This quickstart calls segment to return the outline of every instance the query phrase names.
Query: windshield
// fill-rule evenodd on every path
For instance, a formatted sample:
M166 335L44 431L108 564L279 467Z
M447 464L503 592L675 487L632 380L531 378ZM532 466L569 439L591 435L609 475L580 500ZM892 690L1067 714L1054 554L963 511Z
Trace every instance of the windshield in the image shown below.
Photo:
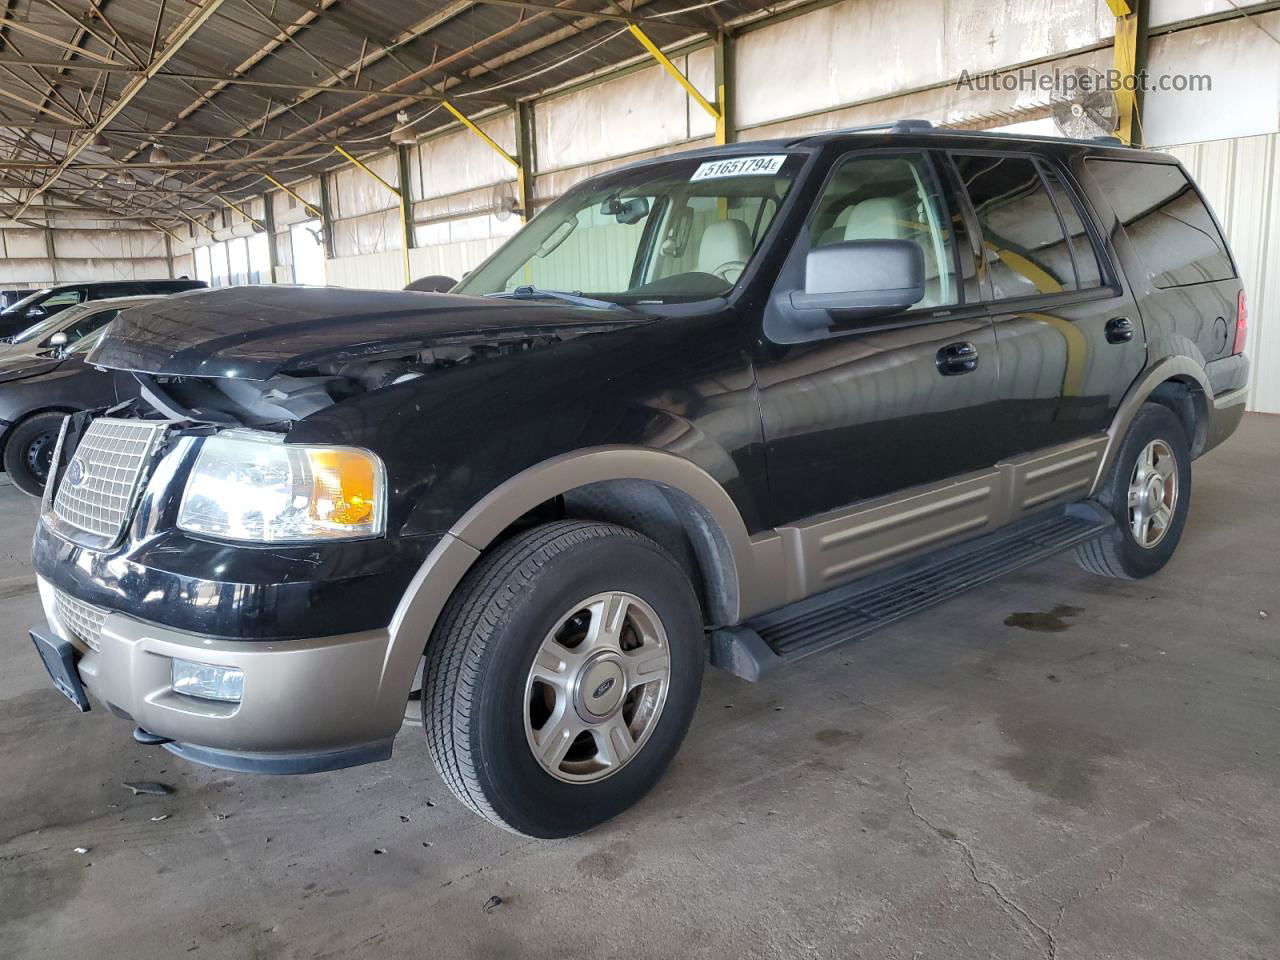
M803 154L775 153L675 160L624 172L580 186L559 199L453 290L456 294L509 295L530 287L530 293L561 292L627 304L682 302L725 295L733 288L763 240L803 162Z
M41 297L48 293L48 288L44 288L33 292L6 308L0 311L0 315L16 313L21 311Z
M91 350L100 342L110 328L109 324L98 332L82 337L63 351L63 356L75 356L87 354Z
M12 337L11 342L15 344L37 339L53 331L65 323L67 319L64 314L59 313L45 318L26 328Z

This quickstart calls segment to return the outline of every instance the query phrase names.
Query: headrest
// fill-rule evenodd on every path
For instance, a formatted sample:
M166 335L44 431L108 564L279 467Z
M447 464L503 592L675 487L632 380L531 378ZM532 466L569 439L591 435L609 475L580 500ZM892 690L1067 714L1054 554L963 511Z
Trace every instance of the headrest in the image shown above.
M855 205L850 212L849 218L845 226L844 240L891 239L909 239L908 227L904 222L906 213L897 201L891 198L883 197L864 200Z
M697 270L706 273L714 273L727 264L736 262L742 263L750 259L752 252L752 244L747 224L739 220L730 219L710 222L705 228L700 241ZM732 276L725 279L736 280L736 275L741 272L740 267Z

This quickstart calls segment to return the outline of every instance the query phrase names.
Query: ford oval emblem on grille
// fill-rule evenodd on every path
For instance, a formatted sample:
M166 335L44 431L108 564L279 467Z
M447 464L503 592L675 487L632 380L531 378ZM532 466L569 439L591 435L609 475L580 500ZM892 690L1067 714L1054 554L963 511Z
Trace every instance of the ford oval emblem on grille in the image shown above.
M82 462L78 459L73 459L69 465L66 478L69 483L74 486L78 485L84 480L84 467Z
M596 687L592 694L592 699L598 699L605 695L612 687L615 682L615 678L609 677Z

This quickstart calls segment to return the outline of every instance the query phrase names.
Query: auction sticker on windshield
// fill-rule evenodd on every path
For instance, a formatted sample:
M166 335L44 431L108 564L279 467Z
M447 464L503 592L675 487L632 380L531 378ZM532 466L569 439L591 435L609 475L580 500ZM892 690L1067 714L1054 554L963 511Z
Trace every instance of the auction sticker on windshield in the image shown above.
M786 159L786 155L767 155L759 156L733 157L704 163L700 165L690 178L691 182L717 178L750 175L771 175L777 173Z

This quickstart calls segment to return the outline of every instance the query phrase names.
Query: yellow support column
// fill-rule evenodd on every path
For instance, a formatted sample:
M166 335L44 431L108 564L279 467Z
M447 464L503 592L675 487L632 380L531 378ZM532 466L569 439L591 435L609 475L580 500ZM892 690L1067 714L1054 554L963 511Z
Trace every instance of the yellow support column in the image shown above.
M1125 144L1142 145L1141 114L1142 92L1137 85L1139 76L1145 71L1147 38L1146 10L1147 0L1106 0L1116 18L1113 60L1113 68L1120 81L1120 87L1114 91L1118 109L1118 123L1115 133Z
M339 145L335 144L334 150L354 165L365 172L397 197L399 206L402 231L402 250L404 277L406 285L412 281L409 250L411 238L408 226L409 220L406 191L395 187L354 156Z
M628 30L641 44L659 65L679 83L696 103L715 120L717 144L726 142L727 132L725 126L726 116L724 111L708 101L684 74L680 72L670 60L637 24L628 24ZM723 101L723 84L716 94Z

